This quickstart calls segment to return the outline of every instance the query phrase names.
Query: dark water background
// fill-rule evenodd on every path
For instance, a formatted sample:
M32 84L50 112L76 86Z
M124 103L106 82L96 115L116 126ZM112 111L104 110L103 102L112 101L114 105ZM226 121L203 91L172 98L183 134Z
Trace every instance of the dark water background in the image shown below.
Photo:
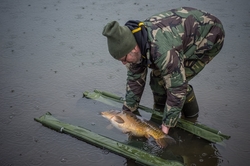
M0 165L34 165L38 166L47 165L136 165L135 161L127 159L64 134L59 133L45 127L32 119L38 117L49 111L57 118L63 121L82 126L100 134L107 135L119 141L126 142L133 144L164 158L182 157L189 165L220 165L225 166L248 165L250 145L249 123L249 90L250 70L249 66L250 58L249 54L250 50L249 40L250 36L250 1L244 0L235 1L223 0L188 0L169 1L171 0L144 1L116 0L96 1L64 0L0 0L0 127ZM123 96L125 91L126 69L121 63L111 58L108 52L105 39L101 34L104 26L108 21L117 20L123 25L128 19L137 19L142 20L158 12L182 6L188 6L202 9L214 14L223 22L226 33L226 37L224 47L220 54L195 78L190 82L194 87L200 109L199 122L220 130L226 134L231 135L231 139L223 142L223 145L209 143L183 131L173 130L172 135L177 137L179 141L178 145L174 146L164 152L153 145L153 141L138 140L127 142L127 136L114 129L109 130L105 128L109 123L97 113L112 108L90 100L82 99L82 92L97 89ZM152 107L152 95L147 84L141 104ZM142 113L145 118L150 118L150 114Z

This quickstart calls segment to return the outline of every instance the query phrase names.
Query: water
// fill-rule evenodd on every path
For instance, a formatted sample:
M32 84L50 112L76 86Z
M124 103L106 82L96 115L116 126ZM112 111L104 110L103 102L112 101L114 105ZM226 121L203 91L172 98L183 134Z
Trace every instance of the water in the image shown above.
M1 0L0 5L0 106L1 113L0 120L1 127L0 132L0 165L116 165L137 165L134 161L117 155L74 138L68 135L58 133L45 127L33 120L49 111L63 121L82 126L98 133L111 136L117 140L133 144L164 158L184 159L190 165L220 165L224 166L247 165L250 139L248 130L249 122L249 110L248 106L249 98L249 50L250 27L249 16L249 2L241 0L236 2L205 0L198 2L194 0L186 1L145 1L141 2L108 0L104 1L80 1L76 0L66 1L33 1ZM124 96L126 73L125 67L111 58L108 52L105 39L101 33L105 24L112 20L117 20L122 24L131 19L143 19L155 13L180 6L190 6L203 9L219 17L223 23L226 33L225 45L220 54L195 78L190 82L194 87L200 109L200 114L198 121L209 126L220 130L226 134L231 135L231 139L223 142L223 145L209 143L181 130L172 130L170 134L178 140L178 144L165 151L158 149L152 140L138 139L128 141L127 136L114 129L105 129L109 123L98 115L99 111L110 109L110 107L90 100L82 99L82 92L98 89ZM147 84L141 104L152 107L152 98L151 93ZM148 119L151 115L144 113L144 117Z

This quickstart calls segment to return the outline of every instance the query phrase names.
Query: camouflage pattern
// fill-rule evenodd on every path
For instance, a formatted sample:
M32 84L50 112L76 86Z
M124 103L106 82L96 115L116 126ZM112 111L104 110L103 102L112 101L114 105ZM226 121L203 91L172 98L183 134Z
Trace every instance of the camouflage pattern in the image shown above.
M191 79L201 71L207 63L209 63L219 52L223 46L224 36L224 32L223 27L219 19L212 15L203 11L192 8L184 7L175 9L157 14L145 20L144 23L148 32L148 39L150 46L150 50L146 57L150 57L151 63L149 67L153 69L151 75L150 85L157 102L165 104L163 120L163 124L169 127L174 127L176 124L186 98L188 82ZM148 66L143 66L139 64L127 64L128 71L127 73L126 102L124 102L124 109L133 111L137 109L139 103L145 86L147 71ZM158 95L160 99L156 99ZM165 99L161 99L162 95Z

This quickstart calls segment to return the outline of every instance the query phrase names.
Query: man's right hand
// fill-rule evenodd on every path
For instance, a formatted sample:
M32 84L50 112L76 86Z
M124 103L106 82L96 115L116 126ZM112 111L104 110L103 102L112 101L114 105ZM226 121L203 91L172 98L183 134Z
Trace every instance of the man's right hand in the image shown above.
M162 131L166 134L168 134L170 128L166 126L163 124L162 124L161 128L162 126Z

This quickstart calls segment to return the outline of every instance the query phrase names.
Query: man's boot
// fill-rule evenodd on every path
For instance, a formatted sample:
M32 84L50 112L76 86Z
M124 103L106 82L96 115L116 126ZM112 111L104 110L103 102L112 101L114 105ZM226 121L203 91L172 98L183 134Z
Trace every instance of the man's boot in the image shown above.
M191 118L198 117L199 109L198 105L194 92L193 87L190 85L188 85L188 89L186 97L186 100L183 107L182 111L183 115L187 118Z

